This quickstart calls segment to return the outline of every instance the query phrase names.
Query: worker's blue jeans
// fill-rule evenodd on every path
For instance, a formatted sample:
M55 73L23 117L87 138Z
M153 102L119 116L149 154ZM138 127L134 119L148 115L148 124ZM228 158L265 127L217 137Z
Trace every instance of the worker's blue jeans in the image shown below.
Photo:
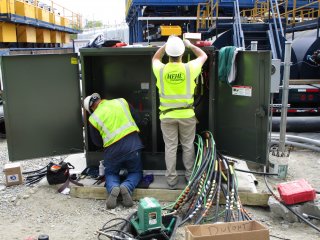
M131 194L140 181L142 177L141 149L133 152L131 152L125 155L121 158L114 161L112 160L106 160L104 161L106 181L106 188L108 193L110 193L114 187L118 187L123 184L128 189ZM122 169L127 169L128 173L127 177L121 184L120 180L119 171Z

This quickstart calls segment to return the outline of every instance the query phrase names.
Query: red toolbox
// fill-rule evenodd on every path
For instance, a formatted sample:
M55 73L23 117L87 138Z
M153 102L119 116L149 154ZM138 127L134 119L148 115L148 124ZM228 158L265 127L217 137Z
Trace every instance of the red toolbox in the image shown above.
M316 197L316 192L311 186L305 179L301 179L293 181L277 184L277 188L281 198L284 202L285 204L290 205L303 202L310 201L314 200Z

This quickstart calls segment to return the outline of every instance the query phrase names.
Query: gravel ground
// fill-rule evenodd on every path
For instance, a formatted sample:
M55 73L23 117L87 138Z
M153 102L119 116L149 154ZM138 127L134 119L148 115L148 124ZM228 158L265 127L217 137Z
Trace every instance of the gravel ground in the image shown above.
M86 240L97 239L95 231L103 225L107 221L116 217L126 217L137 208L137 202L132 209L127 209L120 206L115 209L110 211L105 209L105 201L101 200L79 199L57 193L57 187L48 185L45 180L35 186L29 187L23 185L10 187L6 188L4 184L4 175L2 169L4 164L8 162L8 158L6 140L0 139L0 239L10 240L12 239L21 240L30 239L30 237L36 237L41 234L48 234L51 240L59 240L66 239L70 240L77 239ZM254 218L260 221L270 229L271 239L310 240L320 239L319 233L302 223L289 223L281 219L274 218L268 209L247 207L246 209L253 214ZM319 186L320 180L318 173L320 170L320 154L301 150L291 152L289 172L289 179L305 178L314 186ZM42 167L52 160L57 162L65 157L63 156L54 159L46 158L29 161L22 161L21 163L24 170L34 170ZM184 239L184 228L179 228L175 238L179 240ZM264 182L258 176L259 184L259 188L263 188ZM275 183L276 179L269 182ZM314 222L320 226L319 222Z

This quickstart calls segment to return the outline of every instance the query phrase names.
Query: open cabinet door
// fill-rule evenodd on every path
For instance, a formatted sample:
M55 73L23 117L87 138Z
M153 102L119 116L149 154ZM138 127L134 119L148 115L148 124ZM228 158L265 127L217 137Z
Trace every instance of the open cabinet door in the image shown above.
M77 54L52 54L48 55L37 55L1 56L1 79L3 83L4 106L6 130L9 156L11 161L80 152L84 152L83 135L83 129L81 109L80 88L77 59Z
M214 99L212 106L213 110L214 134L218 150L223 154L253 162L261 164L266 164L268 157L268 132L269 124L268 124L270 93L271 56L269 51L242 51L238 53L236 61L237 65L237 75L234 83L230 85L225 82L218 80L217 65L215 68L215 79L212 99Z

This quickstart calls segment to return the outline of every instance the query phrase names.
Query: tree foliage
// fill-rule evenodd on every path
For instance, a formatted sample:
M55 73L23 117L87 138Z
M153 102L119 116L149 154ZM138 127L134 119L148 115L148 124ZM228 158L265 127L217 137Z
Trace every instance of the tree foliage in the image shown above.
M85 28L98 28L103 26L103 23L100 21L94 21L90 20L86 22Z

